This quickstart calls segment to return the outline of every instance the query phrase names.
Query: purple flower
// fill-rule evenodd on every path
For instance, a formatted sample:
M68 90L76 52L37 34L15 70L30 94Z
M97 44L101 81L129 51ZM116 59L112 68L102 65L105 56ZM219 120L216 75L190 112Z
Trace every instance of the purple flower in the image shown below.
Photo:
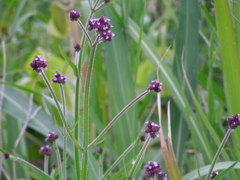
M146 124L147 124L147 128L145 130L146 134L147 132L148 137L152 138L159 137L159 135L155 133L161 132L160 131L160 126L156 124L151 121L147 121Z
M154 90L154 91L158 93L158 92L162 91L162 86L161 88L162 83L156 80L155 80L151 82L151 86L150 84L147 90L148 92L149 93Z
M145 141L145 135L141 135L140 137L140 141L143 142Z
M163 172L159 172L157 176L158 178L158 180L167 180L167 174Z
M110 0L104 0L105 4L106 3L110 2Z
M46 139L44 140L47 142L51 145L56 141L57 138L58 140L59 135L57 133L53 132L49 132Z
M73 10L69 13L69 17L71 21L77 21L77 19L81 17L81 13L77 11Z
M227 121L228 121L229 126L232 131L234 131L234 129L238 127L240 124L240 119L238 115L239 114L235 114L231 117L228 117Z
M97 36L101 38L100 42L104 42L111 41L113 40L113 36L116 35L109 30L113 27L110 23L110 19L107 18L103 16L99 17L101 18L91 19L89 19L88 22L88 29L89 31L94 30L97 34Z
M77 53L78 52L82 49L81 48L80 44L77 43L74 47Z
M218 172L212 172L210 176L211 179L214 179L218 174Z
M7 152L3 154L5 159L9 159L10 158L10 154Z
M42 56L35 56L34 60L30 63L30 65L34 71L39 72L37 73L41 72L41 68L46 68L47 66L46 60L42 58L40 57Z
M145 172L145 176L149 178L154 178L154 176L156 176L161 179L162 177L162 180L164 180L164 177L166 180L166 173L164 173L162 172L162 168L160 162L151 161L147 163L149 164L144 166Z
M61 75L60 73L56 71L55 76L56 77L52 78L52 82L54 83L65 84L66 80L67 81L66 77L67 79L66 75Z
M52 150L50 146L46 145L47 146L42 146L39 151L40 154L42 155L51 156L52 154Z
M55 163L53 163L52 166L53 169L56 169L57 168L57 164Z
M100 146L97 151L99 154L102 154L103 150L102 146L101 148Z

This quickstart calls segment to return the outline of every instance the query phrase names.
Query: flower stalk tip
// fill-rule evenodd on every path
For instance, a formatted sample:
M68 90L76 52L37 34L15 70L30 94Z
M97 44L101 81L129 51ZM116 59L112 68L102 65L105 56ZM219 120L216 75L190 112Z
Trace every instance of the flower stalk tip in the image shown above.
M70 10L69 17L71 21L76 21L81 17L81 13L77 11L73 10L71 12Z
M158 92L162 91L162 86L161 88L162 83L156 80L154 80L151 82L151 86L150 84L147 90L149 94L151 91L155 91L156 93L160 93Z
M46 145L47 146L42 146L39 151L39 152L41 155L50 156L52 155L52 150L50 146Z
M47 66L46 60L42 58L40 57L42 56L37 55L39 56L35 56L34 60L30 63L30 65L34 71L38 72L39 73L40 73L42 68L46 68Z
M59 135L57 133L53 132L49 132L46 139L44 140L47 142L51 145L58 139Z
M56 71L54 78L52 78L52 82L54 83L65 84L67 80L67 76L66 75L62 75L58 72Z

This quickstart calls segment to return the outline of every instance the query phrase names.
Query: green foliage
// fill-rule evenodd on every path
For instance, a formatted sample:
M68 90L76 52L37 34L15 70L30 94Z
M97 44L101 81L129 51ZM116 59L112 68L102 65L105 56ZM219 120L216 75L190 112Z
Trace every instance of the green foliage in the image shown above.
M171 125L173 146L178 165L184 180L204 178L207 174L214 156L228 128L226 119L234 113L239 113L240 105L239 87L240 33L240 6L238 2L215 0L215 2L186 0L176 1L164 1L144 0L141 4L137 0L121 1L115 0L101 7L99 11L92 11L88 2L97 2L96 0L78 1L73 5L58 1L51 2L47 1L3 0L0 4L0 39L1 43L0 52L0 117L1 151L13 154L15 160L21 162L16 164L17 178L54 179L59 179L59 171L55 171L54 176L50 176L38 168L32 166L27 162L37 162L42 169L43 161L37 150L45 144L44 139L48 132L53 131L59 133L60 137L57 141L61 154L67 153L66 169L69 179L78 179L80 175L87 179L104 179L102 175L110 179L122 179L132 176L136 179L144 177L144 166L149 161L161 161L164 173L166 168L158 137L152 140L144 152L139 154L143 143L139 143L137 139L144 130L146 120L158 121L158 114L155 104L157 96L153 93L147 94L123 114L113 126L90 148L86 148L121 110L136 97L147 89L150 82L160 76L160 80L163 84L163 91L161 92L162 124L161 128L165 135L167 131L167 102L171 100ZM73 8L82 14L80 20L85 26L89 17L97 18L103 15L111 19L112 29L115 35L112 42L102 43L97 46L96 51L88 44L86 37L76 23L69 20L68 13ZM233 138L228 140L212 170L216 171L221 170L218 178L236 179L239 175L240 164L234 162L240 158L239 131L238 127L232 134ZM68 81L64 86L66 101L66 118L63 113L61 92L58 84L51 84L55 96L51 96L45 83L42 79L29 65L35 55L40 55L48 60L48 70L43 70L50 82L56 71L66 74ZM17 150L13 150L15 142L28 118L30 118ZM4 159L2 163L6 174L12 178L12 162ZM73 46L81 42L85 42L79 54L75 54ZM93 67L91 75L87 69L91 59ZM61 135L65 126L68 125L66 138ZM96 153L99 146L104 148L104 154ZM95 39L95 33L89 32L90 38ZM131 162L138 157L137 166ZM0 179L5 179L5 174L0 173ZM67 140L66 149L64 149L64 140ZM50 162L56 161L55 155ZM95 59L92 55L94 50Z

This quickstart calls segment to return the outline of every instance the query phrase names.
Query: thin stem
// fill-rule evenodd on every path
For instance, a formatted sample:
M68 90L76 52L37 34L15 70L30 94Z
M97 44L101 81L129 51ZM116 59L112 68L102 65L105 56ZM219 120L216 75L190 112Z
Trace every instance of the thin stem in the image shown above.
M88 33L80 20L78 18L77 22L80 27L84 33L88 40L91 47L92 47L92 42L90 37Z
M48 162L49 156L45 155L44 156L44 171L47 175L48 173Z
M118 113L109 123L97 137L88 145L88 148L92 147L94 144L96 142L104 135L107 130L111 128L118 118L127 110L134 104L143 97L147 94L148 94L148 91L144 91L143 93L138 96L133 100Z
M0 148L2 148L2 116L3 118L2 113L2 108L4 93L5 86L3 83L1 86L0 102ZM4 82L6 79L6 53L5 40L2 40L2 49L3 59L2 74L2 81ZM2 156L0 156L0 176L1 178L2 162Z
M219 157L222 150L230 136L232 131L233 130L229 129L228 130L223 139L219 147L218 148L218 149L214 157L209 170L208 174L206 179L209 180L211 174L215 164L218 158Z
M66 129L64 127L63 130L63 150L62 154L63 158L63 166L61 166L61 157L59 151L59 150L56 143L55 142L56 150L56 154L57 152L59 156L58 158L59 170L60 178L61 176L62 180L65 180L67 176L67 159L66 157L67 153L66 149L67 139ZM62 104L63 114L65 118L65 120L67 120L66 117L66 108L65 97L64 88L62 84L60 84L61 96L62 100Z
M147 147L148 147L148 145L150 142L151 138L148 137L144 143L139 153L138 154L136 159L132 167L128 176L130 179L133 178L133 177L135 173L136 169L141 161L140 161L142 158L145 152Z
M76 147L81 151L84 151L84 149L82 148L74 137L69 128L67 123L66 122L62 111L60 107L59 103L55 94L44 72L45 71L41 71L41 74L50 92L50 93L54 100L60 116L65 129L66 129L68 134Z
M111 172L122 159L124 157L138 144L135 142L133 143L123 152L111 166L109 169L108 167L108 169L105 173L103 177L101 178L102 180L106 179L107 175Z
M92 73L94 62L95 53L97 48L97 44L94 44L92 47L90 57L87 73L86 77L84 95L84 103L83 122L83 147L87 150L83 153L82 170L83 179L87 179L88 154L87 149L89 141L89 123L90 125L89 118L89 110L90 92L90 88L92 76Z
M94 5L92 10L95 12L96 12L95 8L96 8L100 0L97 0Z
M74 129L74 135L75 139L79 142L79 137L80 123L77 123L79 119L80 100L80 92L81 72L81 68L82 60L84 56L85 48L86 36L83 36L82 42L81 45L82 49L79 57L79 53L76 53L76 59L78 56L80 60L76 61L79 74L79 76L77 76L76 80L75 105L75 123L77 124L75 128ZM75 168L76 178L79 179L80 179L80 154L78 149L75 145L74 148L75 164ZM92 17L93 13L92 10L91 12L88 19L89 19ZM87 25L87 22L86 24L84 29L86 29Z
M62 180L66 180L65 176L63 175L67 175L62 171L66 170L62 167L61 161L61 157L59 149L57 145L58 144L54 142L53 147L54 147L57 159L58 166L60 178ZM65 162L62 163L65 164Z

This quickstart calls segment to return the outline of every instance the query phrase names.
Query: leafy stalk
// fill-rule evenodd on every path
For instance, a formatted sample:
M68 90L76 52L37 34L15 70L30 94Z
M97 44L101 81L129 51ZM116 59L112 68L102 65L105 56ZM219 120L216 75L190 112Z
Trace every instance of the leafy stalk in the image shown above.
M111 128L118 118L127 110L134 104L148 93L148 91L144 91L143 93L138 96L133 100L118 113L109 123L102 131L88 146L88 148L92 147L94 144L95 143L104 135L107 130Z
M97 46L97 43L94 43L92 47L90 57L87 73L85 85L84 96L84 103L83 122L83 147L85 148L85 152L83 153L82 168L82 179L87 179L88 159L88 151L87 149L89 141L89 123L90 125L89 118L89 110L90 92L90 87L91 83L92 73L94 62L94 58Z
M215 164L223 148L230 136L232 131L231 129L228 129L227 134L226 132L225 136L222 141L219 147L218 148L217 152L216 153L209 169L208 174L206 180L209 180L211 174Z
M80 151L84 151L84 150L79 144L71 132L70 128L68 126L67 121L66 123L65 118L61 109L59 103L55 94L44 72L45 71L41 71L41 74L50 92L50 93L54 100L58 111L62 122L64 127L67 131L67 132L74 144Z

